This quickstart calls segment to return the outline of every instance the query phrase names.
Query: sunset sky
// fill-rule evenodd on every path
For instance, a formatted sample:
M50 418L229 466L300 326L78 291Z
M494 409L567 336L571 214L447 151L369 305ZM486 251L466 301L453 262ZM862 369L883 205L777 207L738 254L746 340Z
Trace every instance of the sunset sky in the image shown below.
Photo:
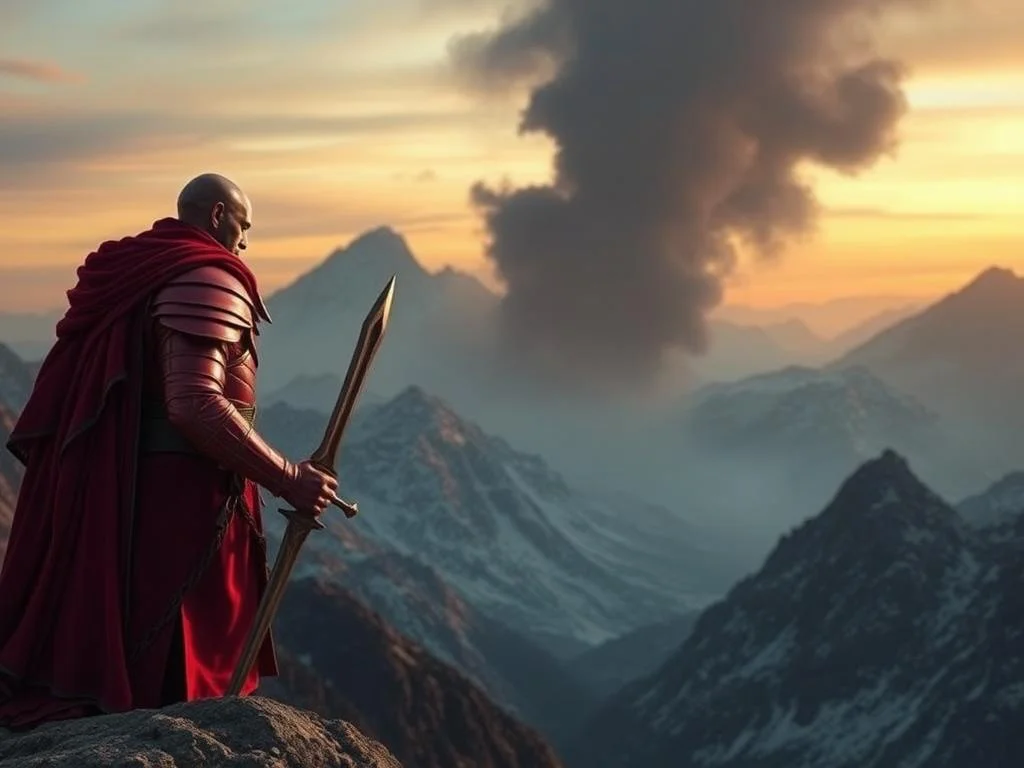
M368 228L388 223L404 233L421 262L431 270L449 264L487 278L481 223L469 203L469 188L476 180L549 181L551 146L545 138L517 134L523 91L484 100L464 89L449 64L447 49L452 36L489 27L497 20L505 3L485 0L208 0L195 4L162 0L0 0L0 309L16 311L61 306L75 266L99 241L139 231L172 211L178 188L194 174L212 169L240 181L254 201L255 221L248 254L268 293ZM991 263L1024 271L1024 3L1019 0L934 0L926 11L886 19L880 47L912 67L906 88L912 110L902 124L899 152L853 179L808 167L825 211L816 235L791 247L777 264L744 264L729 290L727 302L767 305L864 293L924 297L951 290Z

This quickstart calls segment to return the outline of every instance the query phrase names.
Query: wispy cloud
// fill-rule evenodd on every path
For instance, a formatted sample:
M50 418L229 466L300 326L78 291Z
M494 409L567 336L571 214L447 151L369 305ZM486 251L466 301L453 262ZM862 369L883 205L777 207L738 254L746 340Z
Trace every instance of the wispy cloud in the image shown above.
M140 9L110 27L108 37L113 41L165 48L198 49L214 42L222 44L226 53L243 50L249 45L261 42L272 42L277 45L321 40L326 36L338 36L343 30L342 23L346 17L345 5L319 0L283 4L275 0L214 0L205 2L187 3L176 0L160 0L153 7Z
M922 211L905 211L888 209L883 207L845 207L827 207L823 212L826 216L836 219L877 220L930 223L957 221L978 221L986 218L977 213L962 212Z
M0 77L9 77L47 83L77 83L84 82L85 78L79 74L65 69L52 62L28 60L24 59L0 58Z
M84 110L63 112L50 109L20 114L13 112L0 115L0 152L5 158L6 172L0 180L0 188L14 188L35 178L37 183L50 183L63 172L93 166L98 162L146 153L154 160L162 157L205 156L218 151L223 159L246 157L251 160L269 156L316 163L333 154L357 153L350 145L368 142L382 147L389 137L417 136L420 140L472 122L475 116L469 111L436 113L417 110L417 104L409 104L407 112L385 111L377 114L322 116L272 112L269 102L264 113L243 115L173 111ZM419 176L418 181L429 180L430 176Z

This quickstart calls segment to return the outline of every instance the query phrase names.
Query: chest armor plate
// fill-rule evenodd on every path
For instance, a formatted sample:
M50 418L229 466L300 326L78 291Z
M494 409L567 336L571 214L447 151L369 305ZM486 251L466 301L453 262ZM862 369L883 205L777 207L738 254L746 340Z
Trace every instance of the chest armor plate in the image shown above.
M164 403L165 395L154 333L150 332L146 339L142 409L140 429L140 448L143 453L195 453L195 449L167 419ZM254 340L247 331L237 343L223 342L227 361L223 394L250 424L254 423L256 394L255 385L258 362Z

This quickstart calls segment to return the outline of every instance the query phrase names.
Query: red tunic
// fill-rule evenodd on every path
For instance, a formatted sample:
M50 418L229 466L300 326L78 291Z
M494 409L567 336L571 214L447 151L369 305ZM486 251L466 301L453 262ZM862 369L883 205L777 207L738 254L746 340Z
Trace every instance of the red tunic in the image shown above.
M230 471L200 452L139 453L144 401L160 378L154 362L152 299L158 288L198 268L216 267L241 286L255 313L267 319L253 276L243 263L204 232L168 218L137 236L103 244L78 271L78 285L68 293L70 308L57 327L57 342L40 369L33 393L12 434L7 447L27 466L0 578L0 725L17 729L56 719L160 705L173 701L223 694L252 619L266 576L258 494L252 480L239 481L245 461ZM283 461L265 446L255 446L264 483L278 496L285 478L273 472ZM260 674L277 673L269 640L243 692L252 692ZM230 367L253 365L251 344L235 344ZM230 390L231 376L224 383L224 395L242 405L253 400L252 391Z
M238 476L200 452L164 420L169 386L182 386L176 377L193 375L192 370L173 370L177 359L199 349L206 355L210 345L174 337L160 320L174 321L165 314L147 323L143 383L143 423L139 465L133 573L130 583L129 656L135 707L156 707L174 701L224 695L266 583L266 558L259 495L253 482L238 483ZM251 331L239 329L239 339L220 340L224 358L219 391L241 413L254 414L257 358ZM243 686L243 696L256 689L261 675L277 674L272 646L268 640ZM193 329L203 310L192 305L182 327ZM188 556L165 545L176 539L189 549ZM164 432L145 428L156 420ZM218 454L220 446L214 443L209 453ZM231 503L240 491L242 503ZM163 313L150 309L149 316Z

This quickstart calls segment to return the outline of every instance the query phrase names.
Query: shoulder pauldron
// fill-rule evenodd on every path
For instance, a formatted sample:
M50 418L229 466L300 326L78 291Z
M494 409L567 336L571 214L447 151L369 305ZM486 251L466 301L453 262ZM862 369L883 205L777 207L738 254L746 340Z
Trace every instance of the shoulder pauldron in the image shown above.
M225 270L215 267L201 267L174 278L157 291L153 303L153 316L164 325L178 331L232 343L240 341L247 331L255 331L255 309L243 284Z

